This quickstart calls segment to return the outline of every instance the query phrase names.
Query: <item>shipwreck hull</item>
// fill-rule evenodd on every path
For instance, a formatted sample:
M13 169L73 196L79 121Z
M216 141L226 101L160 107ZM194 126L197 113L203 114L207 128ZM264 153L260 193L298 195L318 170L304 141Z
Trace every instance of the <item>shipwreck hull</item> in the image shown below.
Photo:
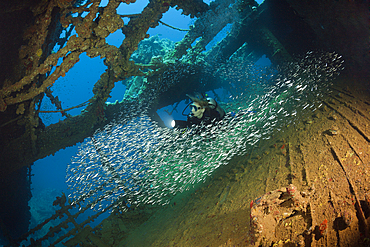
M370 216L369 191L370 146L369 141L370 128L369 96L360 91L347 88L352 78L342 78L333 88L331 93L322 101L323 105L316 113L304 115L301 124L287 127L276 134L268 141L261 142L245 156L233 158L228 166L220 168L211 180L194 192L176 196L166 208L155 213L149 220L133 231L120 243L126 246L156 246L327 246L341 245L346 246L368 246ZM277 208L271 200L261 201L261 197L272 193L280 188L283 192L289 183L297 186L297 193L303 190L307 204L305 209L285 201ZM251 210L259 206L264 208L264 214L257 214L260 219L254 219ZM107 225L114 224L114 219L107 219ZM107 233L106 240L110 239Z
M29 242L35 246L60 234L51 244L107 246L242 246L250 245L281 246L369 246L370 192L369 184L370 148L369 35L368 21L369 11L367 1L309 1L267 0L259 6L253 1L237 1L238 9L233 9L233 1L222 1L209 5L197 0L175 1L152 0L140 15L129 15L130 22L125 24L115 10L122 2L129 4L135 1L113 1L105 8L99 8L99 1L77 7L72 5L83 1L19 1L12 4L4 4L0 12L5 28L1 30L5 45L1 47L1 59L0 92L0 163L2 187L2 209L8 213L1 216L0 227L9 244L14 246L58 217L67 217L65 221L49 229L46 235ZM93 135L96 130L115 120L119 114L128 113L134 118L139 115L129 110L136 101L125 101L114 104L105 104L115 83L131 76L145 76L149 80L138 100L149 104L149 116L158 121L157 109L178 102L173 97L183 99L192 87L202 91L219 88L219 82L215 83L219 66L240 55L253 63L264 54L276 65L282 65L304 55L309 50L335 52L343 56L346 68L334 82L327 94L320 99L321 105L315 112L304 112L296 121L273 133L269 140L262 140L249 149L245 155L233 157L227 166L222 166L203 183L174 197L167 206L148 205L122 213L113 213L93 229L88 224L104 212L100 212L80 224L76 220L80 213L71 216L69 211L74 207L63 194L53 202L62 207L53 216L22 236L30 217L27 201L30 197L31 173L32 162L52 154L63 148L74 145ZM61 102L48 91L57 78L64 75L79 59L79 55L85 52L91 57L102 56L108 69L94 87L94 98L80 105L86 106L85 112L77 116L68 116L68 109L62 109ZM141 40L147 38L147 29L156 27L165 12L176 5L184 14L199 17L199 26L195 25L169 55L172 61L165 63L138 64L129 59ZM65 120L46 127L39 116L41 101L45 94L55 104L57 113L66 116ZM202 53L206 45L228 22L233 24L231 32L208 52ZM127 37L119 48L107 45L104 38L120 28ZM58 38L62 28L75 26L80 36L62 40ZM82 12L85 7L100 18L71 18L71 11ZM295 200L287 188L291 183L303 199ZM229 18L213 24L201 15L208 13L212 20L219 20L224 12ZM67 45L56 53L50 52L57 41ZM161 79L164 73L179 80L172 84ZM16 202L23 213L7 211ZM166 88L157 92L155 99L148 100L149 91ZM50 73L60 57L63 61L54 74ZM13 218L8 215L19 215L19 224L10 225ZM236 12L244 17L237 21L233 18ZM192 71L177 76L186 67ZM209 77L202 85L196 81ZM177 67L181 58L184 63ZM206 74L201 68L208 67Z

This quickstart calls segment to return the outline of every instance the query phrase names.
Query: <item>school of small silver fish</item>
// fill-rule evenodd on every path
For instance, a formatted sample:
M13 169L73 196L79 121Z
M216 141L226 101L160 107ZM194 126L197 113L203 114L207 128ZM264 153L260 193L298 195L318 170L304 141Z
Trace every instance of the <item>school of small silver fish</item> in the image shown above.
M85 139L67 169L67 182L70 193L68 197L72 205L86 206L90 205L92 209L99 210L107 208L123 210L142 204L152 204L165 205L178 193L182 192L205 180L219 167L227 164L234 156L243 155L262 139L269 139L274 131L278 131L283 127L295 122L300 112L309 110L313 112L321 106L320 97L329 90L330 81L344 68L344 62L341 56L336 53L319 54L314 52L308 52L304 58L276 70L270 74L252 80L253 74L247 80L245 75L240 74L243 64L235 64L223 72L225 83L229 77L240 78L251 90L235 95L230 95L230 101L223 105L230 113L217 124L209 126L199 126L183 131L160 127L143 113L138 117L132 118L124 117L107 125L104 129L98 131L90 138Z

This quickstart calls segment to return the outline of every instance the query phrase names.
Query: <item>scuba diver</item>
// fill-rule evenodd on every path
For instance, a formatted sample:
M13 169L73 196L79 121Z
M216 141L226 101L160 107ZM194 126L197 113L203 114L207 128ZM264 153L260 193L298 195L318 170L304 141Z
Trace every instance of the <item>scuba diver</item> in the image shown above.
M190 104L191 113L187 116L187 121L179 120L173 120L170 125L174 128L180 128L178 129L190 127L193 125L208 125L214 123L223 119L225 115L225 110L220 107L214 99L208 97L206 98L198 93L196 96L186 95L193 101L183 110L182 114L184 115L184 112Z

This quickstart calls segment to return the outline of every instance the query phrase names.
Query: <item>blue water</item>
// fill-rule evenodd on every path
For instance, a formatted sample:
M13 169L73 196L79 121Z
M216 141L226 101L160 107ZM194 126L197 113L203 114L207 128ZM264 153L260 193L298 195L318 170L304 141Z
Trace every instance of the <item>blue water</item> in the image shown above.
M69 108L80 104L88 100L93 96L92 89L95 83L106 68L99 57L91 59L84 54L82 54L79 61L65 76L58 79L52 89L55 95L57 95L62 102L63 108ZM65 174L66 167L72 157L77 151L78 145L57 152L54 156L50 156L35 162L32 169L33 173L32 188L34 192L47 188L54 188L66 193ZM171 8L163 17L161 21L179 28L187 29L193 21L189 16L180 15L180 11ZM157 28L148 30L151 36L158 35L162 38L167 38L175 42L181 40L184 36L186 32L177 31L160 24ZM135 14L141 12L149 1L138 1L134 4L127 5L123 4L118 9L118 14ZM126 87L122 83L117 82L111 94L112 97L108 99L108 102L122 101ZM121 44L124 37L121 31L117 31L106 38L107 44L118 46ZM42 114L44 124L52 124L64 119L59 113L53 113L51 114ZM43 103L42 110L56 110L46 99ZM75 115L79 114L83 108L80 108L69 111L70 114ZM102 7L106 5L108 1L106 0L101 3Z
M52 88L54 95L57 95L62 102L63 108L69 108L80 104L88 100L93 96L92 89L95 83L106 68L99 57L90 59L86 54L82 54L78 63L63 77L59 78ZM47 188L52 188L66 192L65 177L65 169L71 158L77 151L78 145L58 151L54 156L49 156L35 162L32 168L33 172L32 188L34 192ZM172 8L164 15L161 21L179 28L187 29L194 21L188 16L181 15L181 12ZM172 29L161 24L154 29L150 29L148 33L152 36L158 35L162 38L167 38L175 42L180 41L186 33ZM148 1L144 0L140 0L134 4L126 5L122 4L118 9L118 14L132 14L139 13L147 5ZM126 88L122 83L117 82L111 94L112 97L107 100L110 102L121 101ZM121 31L117 31L106 38L107 43L112 45L119 46L124 38ZM65 119L58 113L41 114L43 121L46 125ZM46 96L42 106L42 110L56 110L48 101ZM169 122L172 120L162 109L159 113L165 123L169 126ZM265 56L256 63L259 65L269 65L269 61ZM79 114L83 108L79 108L69 111L70 114L75 115ZM180 112L174 112L173 116L177 119L185 119ZM223 36L218 36L212 43L222 40ZM186 105L183 101L177 108L181 109ZM104 0L101 4L103 6L107 5L108 0ZM210 0L203 1L209 5ZM258 0L258 4L264 0Z
M50 206L55 196L62 193L68 194L66 182L66 169L68 164L71 164L71 159L77 152L81 144L63 149L48 157L36 161L32 167L32 191L34 198L31 207L37 206L35 201L42 202L48 205L38 205L41 208ZM78 105L88 100L93 96L92 89L95 83L106 68L99 57L91 59L84 54L82 54L79 61L67 74L56 81L52 89L55 96L57 95L61 101L64 109ZM180 28L187 29L195 21L188 16L180 15L181 12L171 8L168 12L164 14L162 21L168 24ZM176 31L161 24L157 28L149 30L150 36L159 35L160 38L167 38L175 42L180 41L187 32ZM169 116L164 110L171 110L174 106L168 106L159 110L158 113L167 126L173 118L180 119L186 119L181 114L182 109L187 105L183 100L177 107L178 111ZM133 14L141 12L148 2L144 0L139 0L134 4L126 5L122 4L118 11L119 14ZM121 101L124 95L126 88L121 82L117 82L107 102ZM52 124L64 119L59 113L43 113L41 116L46 125ZM110 35L106 39L107 43L112 45L119 46L124 38L122 33L119 31ZM45 98L40 110L55 110L55 107ZM230 27L228 26L210 43L214 44L223 38ZM270 63L266 57L263 57L255 64L261 66L269 65ZM223 95L223 100L227 102L227 95L223 94L222 89L214 90L218 95ZM38 217L33 219L33 226L48 216L44 215L42 218ZM83 108L80 108L67 112L73 115L79 114ZM102 6L106 5L107 0L102 2ZM207 93L212 97L212 92ZM44 200L39 200L42 196ZM126 24L128 20L124 20ZM209 0L204 2L209 3ZM51 215L52 211L48 213Z

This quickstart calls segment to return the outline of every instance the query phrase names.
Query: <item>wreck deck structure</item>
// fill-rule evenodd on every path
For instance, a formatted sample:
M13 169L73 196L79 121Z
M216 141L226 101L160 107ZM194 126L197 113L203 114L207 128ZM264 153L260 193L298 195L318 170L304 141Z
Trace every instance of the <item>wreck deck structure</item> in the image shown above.
M291 126L262 146L271 147L278 142L279 149L252 151L248 157L237 157L230 161L231 165L220 168L212 178L196 190L192 190L172 199L170 204L162 208L148 206L144 209L128 211L124 214L113 214L94 229L87 225L94 217L81 224L74 222L78 215L71 215L68 210L72 207L62 194L55 202L62 209L44 223L66 215L67 220L53 229L43 238L31 242L36 245L52 237L72 223L74 228L52 244L69 239L64 245L123 246L208 246L226 246L252 244L267 246L274 244L286 245L297 242L300 246L369 245L370 198L369 191L370 140L369 43L369 1L325 0L266 0L261 4L247 0L217 0L208 5L200 0L151 0L141 13L121 17L116 11L120 4L135 4L135 0L110 0L107 6L99 8L100 0L79 1L65 0L20 0L1 3L1 17L0 104L0 151L1 203L0 228L12 246L27 236L29 216L27 203L30 197L30 168L35 161L80 142L117 117L117 113L125 112L135 118L135 107L138 103L149 106L147 111L154 121L162 123L155 110L183 99L188 91L208 91L219 87L212 79L219 69L236 56L241 56L252 63L265 54L275 66L294 61L309 50L335 51L345 59L345 69L323 101L323 107L317 116L304 116L300 126ZM82 53L103 59L107 69L95 84L92 98L83 104L85 110L79 115L71 117L52 90L54 82L65 75L78 61ZM140 42L148 37L147 30L158 26L162 16L171 8L176 8L196 20L183 39L163 59L154 59L148 64L139 64L130 59ZM293 183L297 190L310 196L309 209L277 220L275 228L259 232L250 219L254 199ZM115 104L106 104L115 83L133 76L146 77L137 100L127 99ZM40 106L44 97L48 97L66 119L46 127L40 117ZM120 29L126 37L118 48L107 43L104 38ZM205 48L228 23L232 25L230 32L206 53ZM267 178L255 176L262 171L269 174ZM288 237L297 232L303 237L295 239ZM57 43L61 47L56 53L51 52ZM185 204L187 196L197 199ZM67 32L66 38L59 38L62 31ZM10 221L22 211L18 221ZM128 24L123 22L123 17L130 17ZM176 82L167 79L176 74ZM69 37L73 28L78 34ZM147 233L145 237L138 237L142 231ZM42 225L28 233L42 229ZM204 204L209 205L198 213ZM199 83L200 78L209 78ZM281 154L283 144L285 153Z

